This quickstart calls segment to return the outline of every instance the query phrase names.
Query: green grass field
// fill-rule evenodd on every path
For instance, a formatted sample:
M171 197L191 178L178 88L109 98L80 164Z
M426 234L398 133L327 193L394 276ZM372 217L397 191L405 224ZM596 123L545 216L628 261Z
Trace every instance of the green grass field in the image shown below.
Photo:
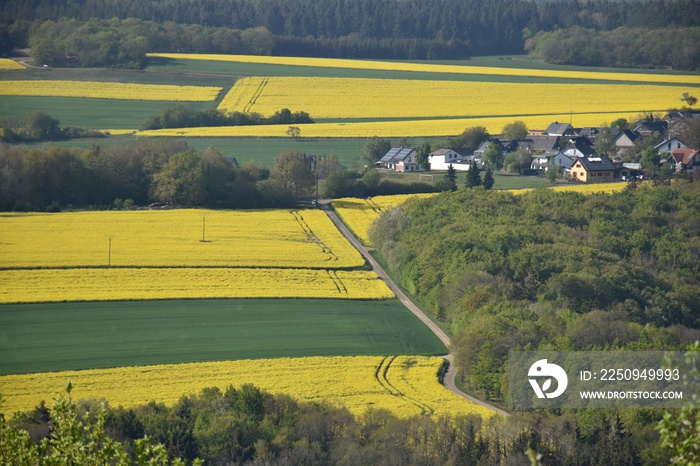
M259 300L198 300L12 305L0 306L0 375L10 374L154 364L285 357L351 355L390 355L399 354L434 355L446 353L446 349L432 333L397 301L372 302L329 300Z
M58 120L63 127L72 126L93 129L140 129L147 118L160 113L163 108L176 106L178 102L142 101L56 97L1 96L0 101L0 119L13 119L40 110ZM195 102L187 104L201 110L211 107L211 102Z

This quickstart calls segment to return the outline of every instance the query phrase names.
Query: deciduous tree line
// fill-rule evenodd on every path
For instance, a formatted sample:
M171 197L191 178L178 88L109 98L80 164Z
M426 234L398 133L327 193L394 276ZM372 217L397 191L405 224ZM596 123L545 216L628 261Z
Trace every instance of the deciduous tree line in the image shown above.
M657 67L670 67L674 69L694 71L700 69L700 27L655 29L641 28L618 28L611 31L601 31L574 26L567 29L561 29L549 32L541 31L526 41L525 48L533 57L540 58L549 63L594 66L652 68Z
M29 465L70 464L182 464L186 461L204 460L207 464L266 465L425 465L528 464L537 457L541 464L594 465L598 466L666 465L673 457L693 461L693 450L668 442L673 448L659 448L659 435L649 423L659 421L663 414L657 410L627 410L618 413L600 409L569 412L560 416L548 416L542 413L516 414L506 419L496 415L487 421L475 416L433 418L424 416L400 420L384 410L371 410L356 418L343 409L323 404L300 403L284 395L271 395L250 385L225 389L209 388L196 395L186 396L170 407L154 402L133 408L112 408L95 400L77 403L62 396L50 411L43 403L31 412L18 414L9 422L0 414L0 460L5 464ZM661 429L663 441L675 437Z
M284 152L277 157L275 165L271 170L252 162L239 167L213 147L201 153L181 141L140 140L135 143L105 147L95 145L87 149L66 148L55 146L44 148L12 147L6 144L0 145L0 210L33 211L58 210L68 208L127 208L147 205L157 201L179 206L197 206L243 208L290 206L298 200L312 196L316 174L335 159L331 156L312 161L307 155L297 152Z

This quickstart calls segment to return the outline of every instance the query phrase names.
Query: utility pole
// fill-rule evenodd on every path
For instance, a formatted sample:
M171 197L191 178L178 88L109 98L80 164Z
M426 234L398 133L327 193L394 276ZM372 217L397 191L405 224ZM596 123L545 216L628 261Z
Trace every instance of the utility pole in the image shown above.
M205 222L206 216L202 216L202 238L201 242L206 242L206 238L205 235L206 229Z
M108 235L108 268L111 267L111 256L112 244L112 240L113 236L112 235Z

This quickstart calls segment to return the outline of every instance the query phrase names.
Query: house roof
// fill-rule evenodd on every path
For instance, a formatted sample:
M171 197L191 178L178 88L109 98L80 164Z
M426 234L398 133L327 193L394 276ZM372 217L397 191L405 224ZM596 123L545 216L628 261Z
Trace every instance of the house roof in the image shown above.
M563 135L573 130L573 128L570 124L566 123L552 122L544 132L550 135Z
M439 149L430 153L429 156L443 156L450 152L456 153L462 157L466 157L470 155L470 150L463 148L445 148L443 149Z
M405 160L409 156L416 150L409 147L392 147L378 162L384 163L397 162Z
M570 139L567 149L575 148L580 152L586 157L592 155L596 153L592 143L588 138L584 137L578 137Z
M640 134L634 131L627 129L620 131L615 139L615 142L624 136L626 136L632 142L636 141L637 139L642 138Z
M688 149L675 149L668 158L673 158L677 163L681 163L685 165L689 165L693 162L693 158L698 154L698 150Z
M653 120L655 121L640 120L633 127L634 131L641 133L648 133L650 134L656 132L662 134L667 131L668 127L668 122L664 120Z
M494 138L487 141L482 142L476 150L479 151L484 151L492 144L497 144L500 149L502 150L506 149L499 139L495 138Z
M534 144L534 151L550 151L556 149L558 145L559 141L559 136L548 136L545 135L541 136L532 136L531 138Z
M598 157L582 157L578 159L586 171L613 171L614 167L612 161L608 157L604 156Z

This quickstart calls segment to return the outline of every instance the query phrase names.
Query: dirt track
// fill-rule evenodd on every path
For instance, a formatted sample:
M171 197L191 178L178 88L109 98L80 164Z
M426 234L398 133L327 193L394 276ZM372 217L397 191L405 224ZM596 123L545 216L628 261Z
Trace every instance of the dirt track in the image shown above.
M349 230L332 209L328 205L330 201L325 200L320 202L320 206L339 230L362 255L372 267L373 271L386 283L400 301L434 333L449 350L451 341L448 335L416 306L402 291L393 281L384 270L371 255L366 247L360 243L353 233ZM451 353L443 356L449 363L449 368L443 379L443 383L446 388L460 396L474 403L482 406L504 416L510 415L503 410L477 399L465 393L458 389L455 383L456 373L456 368L454 362L454 355Z

